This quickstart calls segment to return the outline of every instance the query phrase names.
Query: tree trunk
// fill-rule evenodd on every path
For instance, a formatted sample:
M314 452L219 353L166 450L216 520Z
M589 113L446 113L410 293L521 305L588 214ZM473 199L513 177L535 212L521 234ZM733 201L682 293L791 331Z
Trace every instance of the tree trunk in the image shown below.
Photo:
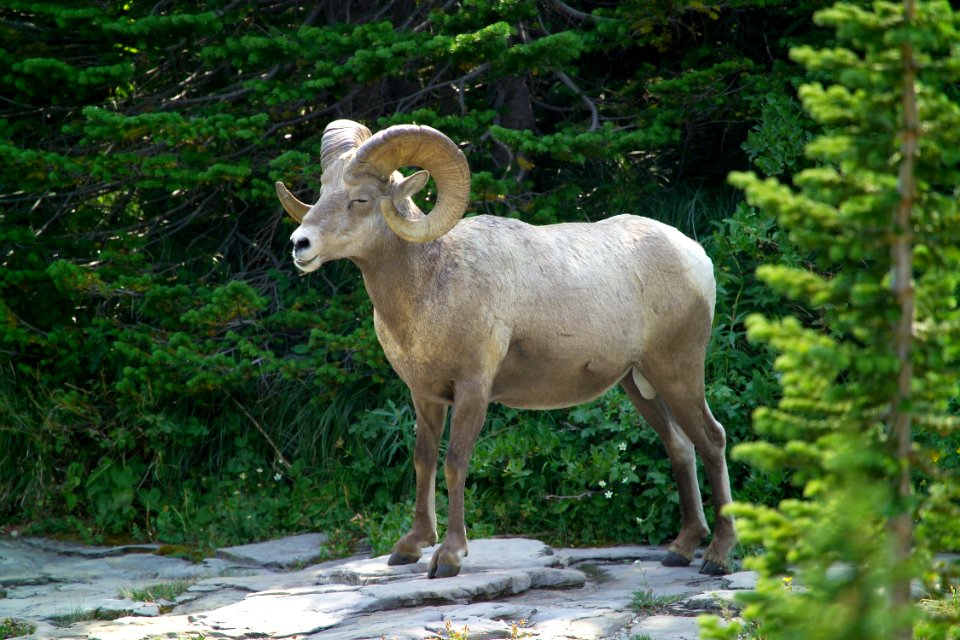
M889 528L893 537L893 558L894 576L891 588L891 603L896 626L894 637L907 639L912 637L912 624L908 612L912 605L909 564L911 557L913 541L912 511L909 498L912 492L910 479L912 439L909 406L912 378L911 350L913 337L914 294L912 284L912 224L911 215L915 202L916 182L914 172L914 163L918 148L919 126L915 90L916 66L910 41L901 43L902 72L903 76L902 97L901 163L899 168L898 185L900 200L895 213L893 238L891 247L893 268L892 288L900 309L900 316L894 328L894 351L900 363L896 394L890 417L890 428L897 448L896 453L900 469L897 491L900 503L899 512L889 519ZM914 0L904 0L904 22L909 26L915 19Z

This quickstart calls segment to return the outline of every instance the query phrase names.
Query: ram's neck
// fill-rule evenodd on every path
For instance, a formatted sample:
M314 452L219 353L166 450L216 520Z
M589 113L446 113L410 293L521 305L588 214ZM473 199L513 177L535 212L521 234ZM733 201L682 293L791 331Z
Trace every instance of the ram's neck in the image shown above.
M432 286L438 266L442 261L443 240L420 244L408 243L390 232L385 234L375 248L364 257L353 260L361 270L365 287L377 313L380 323L387 327L397 339L403 340L411 328L417 325L426 290Z

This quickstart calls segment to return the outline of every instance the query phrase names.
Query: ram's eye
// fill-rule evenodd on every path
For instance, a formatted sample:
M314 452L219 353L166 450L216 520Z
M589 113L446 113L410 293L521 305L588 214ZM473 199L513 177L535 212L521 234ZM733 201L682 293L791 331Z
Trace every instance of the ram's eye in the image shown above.
M347 207L352 209L352 208L354 204L364 204L368 202L368 199L364 198L358 198L350 201Z

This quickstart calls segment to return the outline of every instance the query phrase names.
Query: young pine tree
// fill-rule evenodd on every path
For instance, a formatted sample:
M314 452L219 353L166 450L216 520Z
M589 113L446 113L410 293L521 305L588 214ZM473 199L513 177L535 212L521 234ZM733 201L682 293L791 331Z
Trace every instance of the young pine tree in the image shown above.
M807 269L765 265L758 273L771 287L801 303L810 312L802 317L750 318L751 337L768 342L777 352L783 394L777 407L762 408L754 414L755 428L766 440L738 446L734 455L762 469L791 469L804 497L781 502L777 508L738 504L734 509L743 543L761 550L745 563L760 574L757 591L744 597L744 615L761 638L872 638L945 637L957 611L936 616L915 605L910 581L923 577L928 589L946 588L946 576L937 574L934 553L960 549L960 492L957 481L957 405L960 356L960 207L960 109L956 84L960 78L960 19L947 1L874 2L869 9L843 2L816 14L818 24L835 28L840 45L830 49L797 48L792 54L817 80L799 90L805 107L825 131L806 148L816 166L795 176L793 187L740 172L730 182L745 189L750 204L774 212L795 243L811 256ZM722 630L715 621L706 625L711 637L733 637L734 628Z

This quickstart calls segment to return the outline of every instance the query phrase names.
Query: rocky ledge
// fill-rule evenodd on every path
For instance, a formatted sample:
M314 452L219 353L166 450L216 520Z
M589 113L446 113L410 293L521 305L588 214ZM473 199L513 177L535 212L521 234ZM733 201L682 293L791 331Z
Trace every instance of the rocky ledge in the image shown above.
M734 592L754 587L754 576L747 572L723 577L700 576L695 566L671 569L658 564L665 551L663 547L634 546L594 549L553 549L536 540L518 538L473 540L459 577L428 581L425 563L389 568L384 557L361 556L314 564L323 554L324 535L307 534L268 542L220 550L216 557L197 563L158 554L159 546L92 547L35 538L0 540L0 620L10 618L35 624L34 638L125 640L216 638L289 638L321 640L463 638L597 639L646 637L656 640L698 638L697 616L703 613L735 614Z

